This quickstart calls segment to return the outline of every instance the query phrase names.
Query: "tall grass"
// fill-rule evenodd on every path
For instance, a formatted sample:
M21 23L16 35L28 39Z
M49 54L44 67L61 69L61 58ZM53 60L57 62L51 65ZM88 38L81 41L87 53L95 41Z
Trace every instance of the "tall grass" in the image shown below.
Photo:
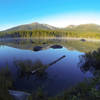
M20 72L21 72L21 76L24 76L22 77L29 75L27 76L34 74L36 74L38 76L43 76L41 75L45 74L46 67L47 68L49 67L45 65L39 60L38 60L35 62L34 63L30 60L22 60L24 61L20 60L17 60L13 62L15 63L17 68L19 68ZM33 72L35 73L32 73Z
M0 100L12 100L13 98L9 95L8 90L13 87L13 83L11 75L11 73L8 67L0 69Z

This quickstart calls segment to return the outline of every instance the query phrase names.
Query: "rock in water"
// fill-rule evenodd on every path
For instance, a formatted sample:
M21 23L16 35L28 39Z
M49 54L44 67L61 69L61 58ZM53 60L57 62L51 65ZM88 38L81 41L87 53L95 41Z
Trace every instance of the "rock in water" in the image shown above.
M59 49L63 47L60 45L54 45L50 47L54 49Z
M35 51L38 51L42 50L42 47L40 46L36 46L32 49Z
M28 100L28 96L30 96L30 94L25 92L17 91L9 90L9 94L15 99L13 100Z
M84 39L79 40L85 42L87 40Z
M43 42L43 44L46 44L46 42Z

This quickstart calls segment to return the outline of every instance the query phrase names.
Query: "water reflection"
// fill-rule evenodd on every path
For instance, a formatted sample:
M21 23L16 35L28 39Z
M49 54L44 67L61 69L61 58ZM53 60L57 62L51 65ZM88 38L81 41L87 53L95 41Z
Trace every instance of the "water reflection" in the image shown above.
M100 71L100 47L98 50L86 53L86 54L81 56L80 59L81 57L81 63L80 61L81 66L82 67L80 67L82 72L88 72L89 71L95 76L98 71Z
M23 49L34 50L34 47L38 46L42 48L41 50L44 50L49 48L52 47L52 46L60 49L60 48L65 47L70 50L77 50L83 52L88 52L94 50L95 50L100 47L100 42L93 42L85 41L85 42L78 40L79 41L74 40L70 40L58 39L31 39L23 38L25 39L20 38L12 39L8 38L10 39L0 39L0 44L2 45L6 45L11 46L17 48Z
M96 49L99 45L99 43L94 43L77 41L73 41L57 40L58 41L52 40L40 40L24 39L25 40L19 39L13 39L15 40L4 41L0 42L1 45L0 50L0 68L6 65L6 62L8 62L9 68L11 71L14 81L14 85L16 89L21 90L31 91L39 89L37 88L42 86L44 91L47 91L48 94L52 94L53 95L58 93L64 90L65 89L70 87L84 80L84 78L86 78L90 77L91 74L89 73L83 73L81 67L81 71L78 64L79 64L80 60L79 56L86 54L84 52L89 50L89 51L94 48ZM38 60L42 61L42 65L46 65L50 64L52 65L44 70L46 71L42 71L43 73L42 75L29 73L33 70L34 63ZM34 52L33 49L35 46L39 46L43 47L43 49L37 52ZM59 45L62 47L55 49L49 47L53 46L55 45ZM66 56L63 59L59 60L62 56ZM56 61L58 62L53 64L52 63ZM23 66L22 62L24 62L24 68ZM21 65L22 67L18 66ZM21 62L21 63L18 62L22 61ZM90 45L91 43L91 47Z
M18 77L21 78L25 78L25 77L29 80L32 75L36 75L36 77L40 79L40 78L45 77L46 78L47 73L45 71L46 68L48 68L48 66L43 64L40 60L39 62L39 60L34 63L30 60L23 60L25 61L20 60L16 60L15 62L14 60L14 65L16 65Z
M66 57L65 55L61 57L50 63L46 65L45 65L39 60L34 63L30 60L22 60L24 61L20 60L16 60L14 61L14 65L15 65L17 69L17 73L19 77L20 78L27 77L28 80L32 74L33 75L34 75L39 78L39 79L43 77L47 78L47 74L46 69L47 69L58 62Z

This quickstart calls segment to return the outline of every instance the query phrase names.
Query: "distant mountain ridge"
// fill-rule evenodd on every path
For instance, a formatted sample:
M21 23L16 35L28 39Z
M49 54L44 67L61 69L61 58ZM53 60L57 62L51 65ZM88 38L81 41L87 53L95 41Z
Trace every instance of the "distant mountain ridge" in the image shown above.
M94 24L83 24L79 25L70 25L67 27L63 29L70 30L74 30L87 31L100 31L100 25Z
M91 31L100 32L100 25L94 24L88 24L74 25L70 25L64 28L60 28L56 27L46 24L42 24L35 22L36 23L22 25L11 28L7 30L4 31L18 31L22 30L26 31L30 30L28 31L37 30L68 30L81 31Z
M58 28L47 24L33 23L31 24L21 25L7 30L3 31L0 32L0 37L4 38L3 37L9 38L10 36L10 38L23 37L21 38L26 37L33 37L31 38L36 37L46 37L44 38L51 37L70 37L74 38L72 37L79 38L91 38L100 39L100 25L94 24L88 24L74 25L70 25L64 28Z
M42 24L35 22L36 23L22 25L17 26L6 30L7 31L13 31L26 30L30 30L28 31L35 30L53 30L57 29L57 28L47 24Z

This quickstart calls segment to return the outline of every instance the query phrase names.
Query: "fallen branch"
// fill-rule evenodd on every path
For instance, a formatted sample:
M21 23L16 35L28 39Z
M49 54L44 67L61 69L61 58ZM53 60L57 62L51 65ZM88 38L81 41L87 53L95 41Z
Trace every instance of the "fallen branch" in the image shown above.
M56 60L47 65L47 67L46 66L45 69L55 64L56 63L66 57L65 55ZM31 72L33 74L37 73L38 71L44 69L44 68L39 68Z
M65 55L63 56L49 64L48 63L48 67L51 66L61 60L66 57Z

